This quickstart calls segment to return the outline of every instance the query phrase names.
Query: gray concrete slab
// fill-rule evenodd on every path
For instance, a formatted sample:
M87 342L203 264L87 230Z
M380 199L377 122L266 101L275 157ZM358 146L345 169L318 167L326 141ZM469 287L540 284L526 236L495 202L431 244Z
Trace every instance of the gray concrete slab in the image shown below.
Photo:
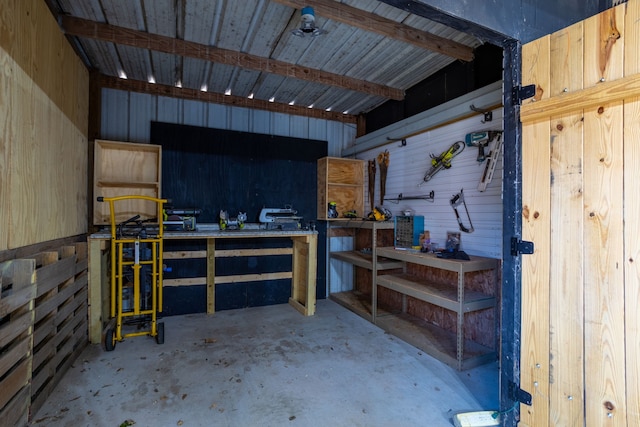
M219 312L212 316L201 314L165 317L165 344L159 345L150 337L130 338L118 344L113 352L105 352L98 344L87 347L59 384L41 410L32 416L31 426L119 426L128 421L140 426L452 426L452 415L460 411L497 409L498 371L494 364L459 373L329 300L319 300L315 317L304 317L288 305L271 306Z

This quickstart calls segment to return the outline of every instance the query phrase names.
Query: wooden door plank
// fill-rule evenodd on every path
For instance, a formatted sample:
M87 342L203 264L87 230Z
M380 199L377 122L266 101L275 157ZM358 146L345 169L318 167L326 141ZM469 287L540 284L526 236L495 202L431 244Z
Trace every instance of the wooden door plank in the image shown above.
M596 426L623 425L626 411L625 392L625 357L624 290L623 191L623 104L619 102L584 111L584 200L585 204L584 251L585 257L584 264L585 286L584 300L585 332L585 426Z
M554 256L550 257L550 364L550 412L549 425L560 426L576 426L584 424L583 409L584 405L583 368L583 286L584 282L583 269L583 161L583 131L582 112L551 119L551 137L551 238ZM582 69L582 62L578 66Z
M583 89L583 39L584 25L582 21L571 26L558 31L552 34L550 38L550 97L560 96L569 93L575 92Z
M549 119L537 122L523 125L522 171L523 177L522 200L522 239L535 242L534 254L522 257L522 296L521 311L522 325L520 366L521 372L521 388L531 393L533 397L532 406L520 405L520 426L547 426L549 415L549 319L548 311L549 301L550 223L550 130ZM522 50L523 66L523 85L536 84L536 99L549 98L549 77L550 37L545 37L525 45Z
M640 362L640 320L635 306L640 299L640 267L637 262L640 258L640 246L638 237L640 233L640 200L637 196L636 188L640 178L640 151L638 145L640 138L640 97L626 99L624 105L624 139L625 145L624 149L625 169L624 177L625 223L625 297L627 304L625 311L625 319L626 369L627 425L632 426L639 426L640 418ZM631 1L626 4L625 29L625 76L634 75L640 73L640 54L638 50L640 45L640 1Z
M624 4L615 8L607 10L584 21L584 88L591 87L603 82L615 80L623 77L624 51L624 40L622 36L624 29Z
M550 256L549 323L550 360L549 365L549 425L584 425L583 346L583 256L582 252L583 242L582 155L583 136L582 111L579 112L551 118L551 155L550 159L551 177L551 238L554 255ZM551 35L550 87L551 95L560 97L567 93L581 90L583 83L583 23L581 22Z
M533 98L523 101L523 105L530 104L550 97L550 72L549 68L550 52L550 36L546 36L522 46L522 85L525 86L532 84L536 85L536 92Z
M626 98L636 96L640 91L640 74L636 74L608 82L604 82L596 86L589 87L579 91L567 94L561 97L556 96L551 98L545 99L539 102L523 103L521 109L520 118L523 123L539 120L554 116L569 114L581 109L586 109L599 106L603 103L608 103L616 101L621 101Z
M630 1L626 4L625 27L624 60L624 74L627 76L640 73L640 1Z
M624 160L625 164L624 175L624 231L625 289L624 293L626 302L625 313L626 374L627 422L629 426L640 426L640 317L638 313L637 305L640 300L640 237L640 198L637 193L637 184L640 180L640 124L640 97L625 100L624 107ZM633 2L636 6L636 13L640 11L640 2Z

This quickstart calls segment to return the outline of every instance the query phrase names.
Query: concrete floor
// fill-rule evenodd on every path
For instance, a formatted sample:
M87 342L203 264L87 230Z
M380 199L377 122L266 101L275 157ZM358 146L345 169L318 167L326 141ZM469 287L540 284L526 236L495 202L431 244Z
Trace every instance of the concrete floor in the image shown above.
M32 416L31 426L122 426L234 426L453 426L452 418L457 412L498 409L498 376L497 363L459 373L329 300L320 300L314 317L304 317L288 305L282 305L218 312L212 318L202 314L167 317L163 319L165 326L165 344L159 345L149 337L131 338L117 344L114 352L106 352L97 344L86 348L40 410Z

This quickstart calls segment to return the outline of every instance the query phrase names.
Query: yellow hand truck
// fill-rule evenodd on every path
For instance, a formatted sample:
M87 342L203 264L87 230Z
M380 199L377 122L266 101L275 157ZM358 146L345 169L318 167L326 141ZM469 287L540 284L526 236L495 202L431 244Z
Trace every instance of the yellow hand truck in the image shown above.
M158 344L164 344L164 323L157 323L157 314L162 311L163 255L163 205L168 200L140 195L127 195L115 197L97 197L98 202L109 202L111 239L110 268L110 310L111 320L105 334L105 350L110 351L115 349L116 343L128 337L148 335L155 338ZM117 212L115 202L144 200L155 203L157 208L156 218L142 219L137 215L120 223L116 222ZM132 332L124 333L122 327L136 325ZM131 202L123 204L132 207ZM112 326L115 319L115 330Z

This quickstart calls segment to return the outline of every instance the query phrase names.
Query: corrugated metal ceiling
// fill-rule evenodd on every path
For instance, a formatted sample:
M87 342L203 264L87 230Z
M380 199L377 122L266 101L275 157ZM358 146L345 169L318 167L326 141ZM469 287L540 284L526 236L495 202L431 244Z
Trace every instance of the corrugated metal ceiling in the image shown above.
M352 116L367 112L391 98L380 91L381 86L402 92L458 59L402 40L380 34L373 30L378 24L370 18L385 18L390 25L401 24L394 32L416 31L418 36L432 34L473 49L483 43L477 38L377 1L363 0L324 0L307 2L315 9L316 25L327 33L317 37L296 37L290 32L300 26L300 9L292 6L303 2L278 0L46 0L55 14L80 19L73 21L61 19L61 26L73 40L89 66L107 76L126 77L128 81L137 81L230 95L230 99L245 98L282 106L303 106L311 110L340 112ZM78 23L86 26L94 23L108 24L103 29L115 35L107 39L90 26L87 34L76 33ZM160 35L164 49L154 48L144 35ZM208 60L209 48L217 48L219 61ZM323 16L322 11L336 13L335 20ZM305 73L322 77L303 79ZM181 41L194 42L186 46Z

